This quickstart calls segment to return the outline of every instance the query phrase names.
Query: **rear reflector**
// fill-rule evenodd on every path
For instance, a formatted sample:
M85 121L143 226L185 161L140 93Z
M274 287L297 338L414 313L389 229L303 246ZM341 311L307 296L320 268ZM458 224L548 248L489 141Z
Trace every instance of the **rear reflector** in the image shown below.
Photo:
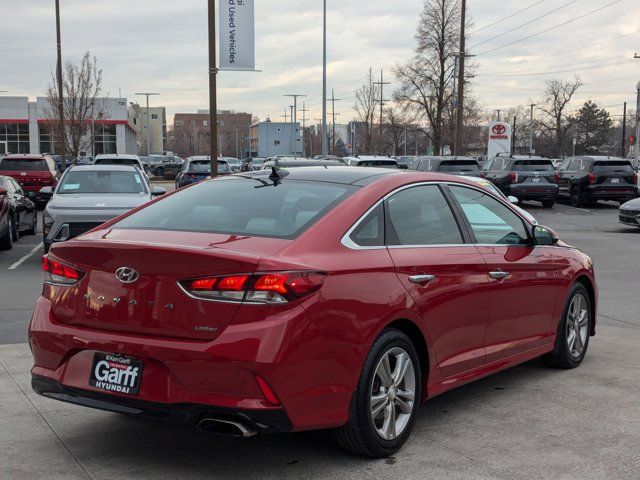
M317 272L276 272L252 275L241 275L205 278L181 281L179 285L191 296L201 299L241 302L269 304L281 304L291 302L313 293L320 289L327 275Z
M84 272L63 263L46 255L42 256L42 268L44 275L44 282L50 284L65 285L72 285L78 282L84 274Z
M255 374L255 378L265 399L271 404L279 406L280 402L275 394L266 381L259 376Z

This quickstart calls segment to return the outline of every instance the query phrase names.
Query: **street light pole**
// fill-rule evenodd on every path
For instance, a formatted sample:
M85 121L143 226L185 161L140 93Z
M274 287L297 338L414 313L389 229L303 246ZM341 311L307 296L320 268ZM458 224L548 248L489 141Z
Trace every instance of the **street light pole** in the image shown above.
M61 38L60 13L59 0L55 0L56 24L57 50L57 74L58 100L58 119L59 123L60 149L60 153L63 164L66 160L66 134L64 120L63 88L62 67ZM74 164L76 161L74 158Z
M210 131L210 149L211 171L211 178L217 177L218 149L217 108L217 88L216 29L215 0L208 0L208 4L209 62L209 85L210 117L209 123Z
M327 158L328 152L327 118L327 0L323 0L323 90L322 113L322 154L323 158Z
M151 140L150 119L150 115L149 96L156 96L161 95L158 93L142 92L144 93L135 93L136 96L146 96L146 114L147 144L146 153L148 157L151 153Z
M635 166L637 169L640 165L639 163L640 159L640 80L636 87L637 91L637 95L636 118L636 133L635 154Z
M533 157L533 141L534 137L533 122L534 108L537 104L530 104L530 132L529 151L529 155Z

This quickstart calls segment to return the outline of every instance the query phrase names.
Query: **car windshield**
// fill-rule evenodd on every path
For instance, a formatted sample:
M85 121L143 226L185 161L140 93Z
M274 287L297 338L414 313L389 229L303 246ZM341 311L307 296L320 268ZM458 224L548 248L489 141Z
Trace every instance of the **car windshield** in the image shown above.
M216 233L223 234L291 239L297 237L337 204L344 200L358 188L352 186L328 183L287 180L275 185L264 178L229 176L219 180L202 183L150 205L117 223L113 228Z
M440 165L439 171L444 172L476 172L480 171L479 165L474 161L463 161L458 160L454 161L443 161Z
M5 171L48 171L48 168L46 164L45 160L35 159L13 159L5 158L0 161L0 170Z
M57 194L143 194L148 192L139 172L131 171L101 171L72 171L64 176L57 190Z
M516 161L514 164L513 170L518 171L543 171L551 172L555 171L553 164L550 160L524 160L520 161Z
M618 173L628 173L633 174L634 172L632 165L627 161L609 161L607 162L595 162L593 165L593 173L603 174Z
M189 172L196 173L205 173L209 174L211 171L211 164L209 160L200 160L196 161L191 161L190 163ZM228 164L219 160L217 164L217 170L218 174L232 173Z

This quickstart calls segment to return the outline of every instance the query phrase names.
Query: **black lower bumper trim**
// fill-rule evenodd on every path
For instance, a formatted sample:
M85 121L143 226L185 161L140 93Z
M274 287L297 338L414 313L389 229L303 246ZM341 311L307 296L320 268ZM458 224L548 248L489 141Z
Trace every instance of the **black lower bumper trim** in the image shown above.
M165 404L127 398L67 387L53 380L40 376L32 375L32 387L35 392L45 397L96 409L127 414L196 425L204 418L216 418L239 421L251 426L260 433L281 433L291 431L292 425L284 409L262 410L246 410L187 403L173 404Z

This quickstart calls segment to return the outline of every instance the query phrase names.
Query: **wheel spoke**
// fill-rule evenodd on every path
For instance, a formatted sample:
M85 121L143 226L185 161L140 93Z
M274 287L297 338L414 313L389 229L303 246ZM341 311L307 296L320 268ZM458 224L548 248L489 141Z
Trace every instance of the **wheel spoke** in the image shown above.
M371 397L371 414L374 419L378 416L383 409L387 407L388 403L388 397L386 393L382 393Z
M389 354L386 354L383 358L378 369L377 373L381 381L383 386L387 387L387 388L393 385L393 378L389 360Z
M412 391L399 390L397 393L396 402L403 414L411 414L413 409L414 401L414 395Z
M402 381L406 373L408 367L410 363L410 359L408 354L404 352L396 356L396 363L395 368L392 375L393 379L393 385L398 386Z
M581 329L582 328L588 325L588 314L587 310L583 310L585 311L582 311L578 319L578 325Z
M573 352L577 334L573 329L569 332L567 340L570 352Z
M582 353L583 347L582 337L581 336L579 331L578 330L575 334L575 338L574 345L575 353L578 354Z
M387 440L393 440L396 436L396 416L395 407L393 403L389 403L385 409L384 418L384 422L382 428L382 432L384 436Z

